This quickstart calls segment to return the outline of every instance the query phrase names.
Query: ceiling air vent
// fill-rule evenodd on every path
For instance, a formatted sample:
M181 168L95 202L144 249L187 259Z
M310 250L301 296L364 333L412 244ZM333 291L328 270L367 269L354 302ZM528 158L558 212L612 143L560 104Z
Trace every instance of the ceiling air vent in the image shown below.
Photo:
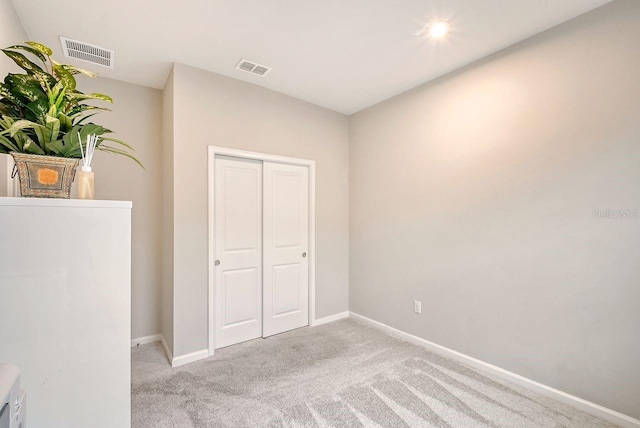
M263 65L258 64L254 62L243 59L242 58L235 68L239 70L251 73L259 76L263 76L267 74L271 71L271 68Z
M83 42L70 39L60 36L61 43L65 57L72 58L114 69L114 51Z

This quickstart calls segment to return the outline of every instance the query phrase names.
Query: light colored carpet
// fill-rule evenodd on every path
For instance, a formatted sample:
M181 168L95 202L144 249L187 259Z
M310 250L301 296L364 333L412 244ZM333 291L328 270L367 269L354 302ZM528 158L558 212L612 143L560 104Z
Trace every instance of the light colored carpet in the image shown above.
M348 319L317 327L300 329L265 339L259 339L219 350L214 357L174 369L170 368L159 343L132 349L132 428L249 427L509 427L611 427L614 426L578 410L493 377L400 340L353 320Z

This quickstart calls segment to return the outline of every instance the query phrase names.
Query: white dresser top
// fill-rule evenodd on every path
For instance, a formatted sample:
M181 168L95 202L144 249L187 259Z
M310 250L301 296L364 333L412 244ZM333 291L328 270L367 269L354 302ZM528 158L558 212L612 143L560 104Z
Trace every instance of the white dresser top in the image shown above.
M26 197L22 198L8 197L0 197L0 206L47 207L73 207L96 208L132 208L132 201L97 200L67 199L51 198L30 198Z

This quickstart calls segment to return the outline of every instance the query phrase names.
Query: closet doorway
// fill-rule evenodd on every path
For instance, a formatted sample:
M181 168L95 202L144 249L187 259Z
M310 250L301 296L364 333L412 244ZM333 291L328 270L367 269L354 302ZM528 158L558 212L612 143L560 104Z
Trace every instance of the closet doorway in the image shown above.
M209 154L209 353L213 354L216 349L257 338L269 336L312 324L314 317L314 233L315 165L312 161L210 146Z

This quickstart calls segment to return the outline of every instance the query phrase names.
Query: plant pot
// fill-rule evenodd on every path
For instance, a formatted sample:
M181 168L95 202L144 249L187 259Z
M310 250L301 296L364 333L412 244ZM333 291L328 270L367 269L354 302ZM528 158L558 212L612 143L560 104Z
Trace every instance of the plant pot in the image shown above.
M70 199L71 187L74 180L79 159L75 158L67 158L19 153L11 152L17 167L19 177L21 196L26 197L57 198L61 198Z

